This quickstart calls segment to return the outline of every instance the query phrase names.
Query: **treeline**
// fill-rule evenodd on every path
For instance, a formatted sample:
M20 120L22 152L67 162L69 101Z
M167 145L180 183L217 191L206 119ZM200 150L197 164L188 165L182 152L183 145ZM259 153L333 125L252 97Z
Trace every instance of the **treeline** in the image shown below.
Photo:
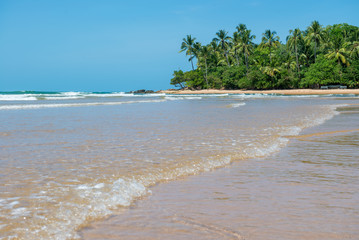
M318 88L324 85L340 84L352 88L359 88L359 28L348 24L338 24L331 26L322 27L318 21L313 21L306 30L295 29L289 31L285 44L281 42L275 31L267 30L263 33L260 45L253 42L256 36L252 35L250 30L243 24L238 25L231 37L225 30L220 30L216 33L216 37L207 45L203 45L190 35L183 39L180 52L185 52L192 67L191 71L184 72L180 70L174 72L171 83L177 87L193 89L280 89L303 88Z

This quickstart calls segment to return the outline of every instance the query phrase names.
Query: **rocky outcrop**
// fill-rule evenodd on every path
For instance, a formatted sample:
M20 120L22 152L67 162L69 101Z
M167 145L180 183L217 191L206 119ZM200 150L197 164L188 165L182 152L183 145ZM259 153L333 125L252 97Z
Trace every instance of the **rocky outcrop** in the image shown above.
M141 90L132 91L129 93L141 94L154 93L154 92L155 91L151 90L139 89Z

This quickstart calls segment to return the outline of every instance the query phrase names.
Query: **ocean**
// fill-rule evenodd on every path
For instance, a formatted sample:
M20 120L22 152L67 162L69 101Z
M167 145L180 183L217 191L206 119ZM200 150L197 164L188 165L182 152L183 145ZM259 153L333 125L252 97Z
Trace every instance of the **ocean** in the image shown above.
M359 233L359 195L357 191L359 183L359 125L359 95L305 95L289 96L270 94L208 94L204 95L132 94L120 92L0 92L0 239L355 239Z

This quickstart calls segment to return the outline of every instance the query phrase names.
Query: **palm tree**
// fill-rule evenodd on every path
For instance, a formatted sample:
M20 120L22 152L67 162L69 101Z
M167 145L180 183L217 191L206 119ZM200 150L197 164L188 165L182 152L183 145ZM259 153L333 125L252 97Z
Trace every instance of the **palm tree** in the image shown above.
M212 40L209 45L210 45L211 48L213 52L213 54L217 52L219 48L219 47L216 41Z
M217 67L221 61L221 54L219 52L219 48L215 41L214 43L213 40L209 45L211 55L208 63L208 67Z
M238 67L239 63L239 49L241 44L241 40L240 35L238 32L234 32L233 35L232 41L233 45L233 47L232 47L234 55L236 59L236 64Z
M202 47L201 44L202 43L196 42L193 44L193 52L194 58L195 56L198 60L198 56L200 52Z
M200 59L199 57L199 59L204 61L205 69L205 78L207 86L208 89L208 67L207 62L211 55L210 47L208 46L204 46L200 49L199 54Z
M336 33L333 37L331 43L331 47L325 57L329 59L334 59L338 61L338 65L342 64L341 63L347 66L349 66L349 62L347 60L346 56L348 55L348 51L346 49L347 44L345 43L344 38L341 33Z
M194 70L193 62L194 54L194 46L196 38L192 38L191 35L187 35L187 37L185 38L183 38L183 42L182 43L180 52L186 51L186 55L188 55L190 56L189 61L191 61L192 66L192 70Z
M240 36L242 36L247 29L246 25L244 24L239 24L236 28L238 33L239 33Z
M270 55L269 53L270 59L270 65L271 63L271 53L272 47L278 46L280 44L279 41L279 37L274 35L278 34L275 32L277 31L266 30L265 33L261 34L263 35L262 40L262 46L264 46L269 47Z
M251 30L245 30L242 35L241 40L240 47L240 51L244 53L246 65L247 74L248 72L248 68L249 68L248 64L249 60L249 56L252 52L254 48L254 45L253 41L256 37L255 35L251 35Z
M308 27L308 33L306 37L307 38L307 42L309 43L313 42L314 44L314 63L316 59L316 54L317 48L320 44L322 40L322 28L318 21L313 21L311 25L311 26Z
M224 30L219 30L216 34L218 38L213 38L213 41L219 42L219 44L222 50L223 51L227 61L228 66L230 66L228 56L227 50L229 43L229 42L231 39L232 38L227 35L229 33Z
M288 47L293 49L293 47L295 51L296 63L298 74L299 80L300 78L300 70L298 56L298 44L302 37L302 35L301 31L297 28L293 30L290 30L289 32L291 35L287 37L287 45Z
M355 41L351 42L347 42L345 43L345 47L347 48L351 58L355 59L355 58L359 59L359 41Z
M264 66L266 67L261 67L260 70L265 74L271 77L272 78L274 78L275 75L279 73L280 73L279 69L275 68L276 67Z

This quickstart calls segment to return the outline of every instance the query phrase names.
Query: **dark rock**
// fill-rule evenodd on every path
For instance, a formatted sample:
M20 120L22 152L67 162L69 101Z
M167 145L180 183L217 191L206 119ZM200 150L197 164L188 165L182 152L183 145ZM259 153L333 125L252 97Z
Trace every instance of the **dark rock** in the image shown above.
M142 90L137 90L133 92L135 93L145 93L147 91L144 89L140 89Z
M154 91L153 90L149 90L142 89L138 90L129 92L130 93L141 94L154 93Z

